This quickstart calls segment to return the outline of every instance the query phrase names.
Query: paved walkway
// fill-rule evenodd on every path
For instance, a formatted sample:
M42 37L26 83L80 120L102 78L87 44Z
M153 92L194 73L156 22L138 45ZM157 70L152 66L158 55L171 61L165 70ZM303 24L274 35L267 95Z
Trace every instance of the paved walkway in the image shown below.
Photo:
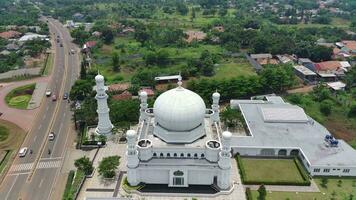
M33 109L37 108L41 105L42 99L45 95L45 92L48 84L45 82L40 82L36 84L35 89L32 95L31 99L27 108L28 109Z
M29 131L33 124L35 119L35 117L34 117L37 113L38 109L28 110L24 110L12 108L8 107L5 101L5 97L12 89L25 85L33 83L44 83L48 82L49 79L50 81L50 76L48 77L39 77L34 79L15 82L5 83L0 83L0 110L3 114L0 117L0 119L6 120L16 124L20 127L26 131Z
M310 186L293 186L275 185L267 185L265 186L267 191L273 191L290 192L320 192L320 191L316 183L312 180ZM249 188L248 187L252 190L259 190L257 189L261 186L259 185L245 185L245 188Z
M39 75L41 72L42 67L39 67L35 68L26 68L14 70L8 71L9 72L0 73L0 80L3 79L8 79L16 76L31 75Z

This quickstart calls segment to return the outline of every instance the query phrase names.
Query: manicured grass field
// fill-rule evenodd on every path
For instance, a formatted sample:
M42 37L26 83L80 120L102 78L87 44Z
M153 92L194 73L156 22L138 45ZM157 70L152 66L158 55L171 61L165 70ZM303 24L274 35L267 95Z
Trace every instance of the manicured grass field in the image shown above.
M241 158L242 163L245 170L246 176L246 181L262 182L303 182L303 178L300 173L293 159L265 159L245 158Z
M8 138L9 134L9 132L8 128L7 128L4 126L0 125L0 142L6 140Z
M35 88L35 85L37 84L30 84L28 85L22 86L14 89L7 94L5 98L6 103L11 107L19 109L27 109L28 104L31 99L32 94Z
M328 179L327 188L321 186L321 179L317 178L315 181L321 191L317 193L299 192L298 193L292 192L270 192L272 193L267 192L267 200L283 200L287 199L292 200L324 200L328 199L343 200L349 200L351 195L353 195L355 200L356 194L356 179L339 179L336 178ZM257 200L258 195L258 191L252 191L253 200ZM339 180L341 180L341 185L339 181Z

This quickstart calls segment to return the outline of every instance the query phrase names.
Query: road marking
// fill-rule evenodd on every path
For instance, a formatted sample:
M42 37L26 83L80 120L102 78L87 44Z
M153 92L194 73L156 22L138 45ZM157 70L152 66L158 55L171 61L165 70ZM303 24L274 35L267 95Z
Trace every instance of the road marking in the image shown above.
M42 124L40 124L38 128L38 130L40 130L42 126Z
M21 164L13 165L10 170L10 172L25 171L30 170L32 168L33 164L34 163L25 163Z
M39 160L43 161L50 160L56 160L64 158L62 157L54 157L50 158L42 158Z
M36 141L37 137L37 135L36 135L33 140L34 141Z
M56 161L43 161L39 162L39 163L36 169L43 169L52 168L56 168L60 167L61 161L62 160L58 160Z
M21 172L17 173L11 173L6 176L9 176L22 175L27 175L31 173L29 172Z
M50 110L49 109L49 106L47 106L46 111Z
M15 184L18 177L18 176L17 174L7 194L5 198L7 200L8 199L11 192Z
M41 179L39 186L39 189L41 187L44 180L45 179Z

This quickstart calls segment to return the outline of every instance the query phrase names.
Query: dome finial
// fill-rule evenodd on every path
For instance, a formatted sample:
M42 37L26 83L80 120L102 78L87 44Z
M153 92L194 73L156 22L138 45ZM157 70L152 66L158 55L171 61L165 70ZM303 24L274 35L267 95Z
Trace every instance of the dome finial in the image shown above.
M179 73L178 82L178 84L177 82L179 89L182 85L182 80L181 73Z

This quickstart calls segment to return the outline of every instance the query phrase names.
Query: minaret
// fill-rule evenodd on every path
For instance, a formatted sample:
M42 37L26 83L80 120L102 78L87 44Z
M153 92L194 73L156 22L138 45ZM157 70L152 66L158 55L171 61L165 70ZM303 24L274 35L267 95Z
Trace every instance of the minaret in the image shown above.
M212 117L213 122L218 122L220 121L219 112L219 105L220 95L217 91L213 93L212 98L213 99L212 110L214 111L214 115L213 113Z
M220 170L220 175L218 181L218 185L220 189L225 190L229 189L231 185L231 181L230 177L231 173L231 155L230 150L231 152L231 146L230 146L232 134L230 132L226 131L222 133L222 137L221 141L222 145L221 150L219 153L219 159L218 163Z
M140 106L140 119L139 117L140 122L141 122L147 119L147 117L146 112L145 112L148 106L147 101L147 92L143 91L139 93L139 95L141 103Z
M127 150L126 154L127 158L127 169L128 167L127 173L127 177L128 181L131 186L135 186L139 184L137 171L136 167L137 169L139 162L138 153L136 145L137 134L136 133L134 130L128 130L126 134L127 142Z
M109 113L110 109L108 108L107 101L108 96L106 93L107 88L104 84L104 78L102 75L98 74L95 78L96 84L95 88L97 93L95 97L97 100L98 125L95 131L98 135L99 134L103 135L110 134L113 127L109 117Z

